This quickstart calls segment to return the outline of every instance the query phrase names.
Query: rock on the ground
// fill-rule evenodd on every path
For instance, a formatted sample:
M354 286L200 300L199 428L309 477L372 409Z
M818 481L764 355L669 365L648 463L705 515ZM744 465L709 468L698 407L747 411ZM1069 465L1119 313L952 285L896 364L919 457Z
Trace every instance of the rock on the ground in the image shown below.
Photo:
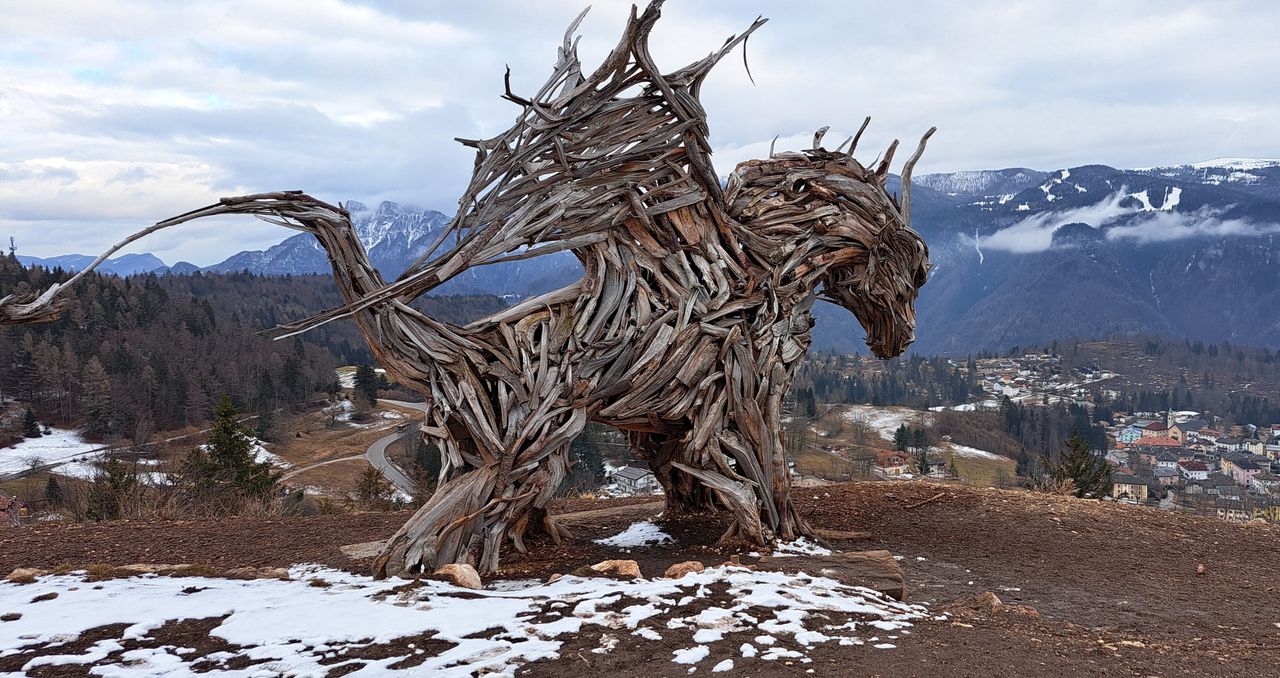
M225 576L229 578L240 579L277 579L286 580L290 577L288 569L284 568L260 567L239 567L230 569L225 572Z
M803 572L813 575L828 577L848 585L861 586L878 591L896 600L905 600L906 594L905 581L898 563L887 549L871 551L845 552L821 555L767 556L761 558L756 565L761 570L792 573Z
M996 614L1008 614L1036 618L1040 617L1038 610L1031 606L1005 604L997 595L989 590L975 596L958 600L945 605L943 609L956 613L965 614L975 614L988 616Z
M20 567L14 569L6 578L9 582L16 583L29 583L33 582L35 578L49 573L47 571L35 568L28 568Z
M609 576L624 579L631 579L640 578L641 574L638 564L635 560L606 560L590 566L583 567L573 571L573 575L582 577Z
M667 578L679 579L687 574L701 572L704 570L704 566L700 561L692 560L671 565L663 575Z
M479 589L483 587L479 574L471 564L464 564L451 563L438 568L433 574L442 577L457 586L472 589Z
M191 564L169 564L147 563L136 563L119 566L116 570L123 574L130 575L153 574L170 574L194 568Z
M386 541L373 541L361 543L341 546L339 550L345 555L353 559L359 559L374 558L381 554Z

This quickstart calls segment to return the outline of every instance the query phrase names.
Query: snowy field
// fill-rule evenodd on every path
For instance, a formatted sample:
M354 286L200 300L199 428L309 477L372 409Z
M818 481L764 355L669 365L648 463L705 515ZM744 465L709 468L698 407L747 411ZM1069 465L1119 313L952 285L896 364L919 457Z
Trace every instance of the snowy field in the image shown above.
M50 472L65 476L86 479L91 479L97 475L98 469L96 462L102 459L110 450L101 444L84 441L79 432L54 428L50 433L39 438L25 439L13 447L0 448L0 476L26 471L34 460L40 467L58 463ZM268 462L281 468L290 466L283 459L266 449L266 443L252 438L252 452L257 462ZM163 483L167 478L166 474L155 472L142 472L139 476L152 483ZM149 465L157 463L153 460L138 460L138 464Z
M100 443L86 442L77 431L53 428L50 433L39 438L30 438L22 440L14 447L0 448L0 476L23 471L29 467L32 460L41 466L61 462L70 462L99 455L106 451Z
M917 425L921 418L926 422L932 421L932 413L900 407L879 407L867 405L849 405L841 415L847 422L859 417L864 418L870 427L886 441L892 441L897 428L904 424L911 426ZM943 443L941 447L948 448L955 454L962 457L976 458L999 461L1009 461L1008 458L979 449L953 443ZM960 411L972 411L974 407L970 404L954 407Z
M975 448L951 443L949 445L954 454L963 457L978 458L999 461L1010 461L1006 457Z
M654 652L671 652L672 674L727 671L745 656L803 666L814 647L834 643L854 651L881 652L908 640L911 622L926 617L926 608L892 601L869 589L847 586L827 578L721 567L675 579L621 581L566 576L553 583L504 582L502 586L474 592L431 580L403 591L404 580L380 581L318 566L294 566L290 580L141 576L90 583L78 574L44 576L32 584L0 583L0 609L22 616L0 624L0 657L65 645L89 629L117 623L129 626L83 650L32 658L21 668L25 672L94 664L93 674L120 677L193 674L195 667L219 676L322 675L348 665L352 676L403 674L443 676L508 675L527 662L555 656L569 637L586 638L601 655L615 649L621 636L634 636L627 645L654 643ZM178 620L214 619L211 637L221 649L214 651L163 643L165 623ZM676 651L660 649L663 638L676 639ZM431 638L429 649L416 646L413 636ZM359 652L374 645L385 646L377 652Z
M869 426L885 440L892 441L896 430L902 425L914 426L923 415L928 422L930 414L903 407L879 407L868 405L849 405L841 415L847 421L852 421L856 418L864 417Z

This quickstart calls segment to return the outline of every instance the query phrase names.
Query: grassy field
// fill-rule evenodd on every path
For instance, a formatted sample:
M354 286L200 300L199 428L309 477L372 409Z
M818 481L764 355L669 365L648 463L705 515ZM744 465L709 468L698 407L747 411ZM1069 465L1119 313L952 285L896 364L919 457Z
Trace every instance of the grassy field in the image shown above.
M1016 465L1014 461L1009 459L990 459L982 457L965 456L954 454L948 449L944 449L943 456L950 465L953 461L962 482L969 485L987 487L998 487L998 478L1001 468L1005 473L1007 482L1011 482L1016 474Z

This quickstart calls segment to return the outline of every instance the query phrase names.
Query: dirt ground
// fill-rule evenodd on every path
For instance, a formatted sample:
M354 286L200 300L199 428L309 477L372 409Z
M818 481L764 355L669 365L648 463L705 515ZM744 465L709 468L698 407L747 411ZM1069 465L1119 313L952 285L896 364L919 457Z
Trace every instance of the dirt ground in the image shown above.
M858 647L816 646L809 665L734 658L741 675L1276 675L1280 655L1280 528L1242 526L1152 509L1009 491L923 483L868 482L796 489L799 510L813 525L827 529L870 532L869 538L832 544L841 550L888 549L900 556L911 602L926 603L933 612L950 611L948 619L918 622L891 654ZM341 554L339 546L386 538L408 517L405 512L282 519L234 519L176 523L122 523L70 526L36 525L0 530L0 573L17 567L154 562L203 564L218 568L315 562L365 572L369 564ZM636 558L645 576L659 576L668 564L692 558L714 565L740 551L748 563L750 547L711 547L725 526L718 515L658 519L676 544L626 550L598 545L590 540L617 533L633 521L655 516L662 504L651 499L565 500L553 508L574 530L575 539L560 546L537 542L526 555L506 555L501 578L542 577L607 558ZM565 643L559 659L527 665L520 675L674 676L680 669L652 645L624 643L607 655L590 653L600 639L584 634ZM955 609L955 605L990 590L1007 605L994 611Z

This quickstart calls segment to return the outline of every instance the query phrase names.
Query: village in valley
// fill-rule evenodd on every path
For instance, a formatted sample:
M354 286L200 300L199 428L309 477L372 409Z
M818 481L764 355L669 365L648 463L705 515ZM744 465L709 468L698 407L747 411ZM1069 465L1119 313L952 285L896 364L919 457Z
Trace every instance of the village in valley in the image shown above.
M1076 413L1077 431L1087 428L1090 452L1109 466L1111 482L1102 499L1198 514L1233 522L1280 521L1280 423L1236 424L1214 412L1172 408L1159 411L1136 411L1117 409L1133 399L1124 397L1134 384L1122 375L1123 367L1064 366L1060 356L1046 352L945 362L958 373L969 373L974 392L967 402L923 408L880 404L819 404L811 418L794 411L790 429L793 471L801 484L858 479L947 482L1008 488L1035 487L1063 441L1051 441L1043 451L1022 449L1023 460L1013 459L1007 448L996 451L954 432L955 422L967 419L994 430L1018 411L1055 409ZM836 372L854 380L853 375L886 369L876 360L842 357ZM999 431L984 431L995 438Z

